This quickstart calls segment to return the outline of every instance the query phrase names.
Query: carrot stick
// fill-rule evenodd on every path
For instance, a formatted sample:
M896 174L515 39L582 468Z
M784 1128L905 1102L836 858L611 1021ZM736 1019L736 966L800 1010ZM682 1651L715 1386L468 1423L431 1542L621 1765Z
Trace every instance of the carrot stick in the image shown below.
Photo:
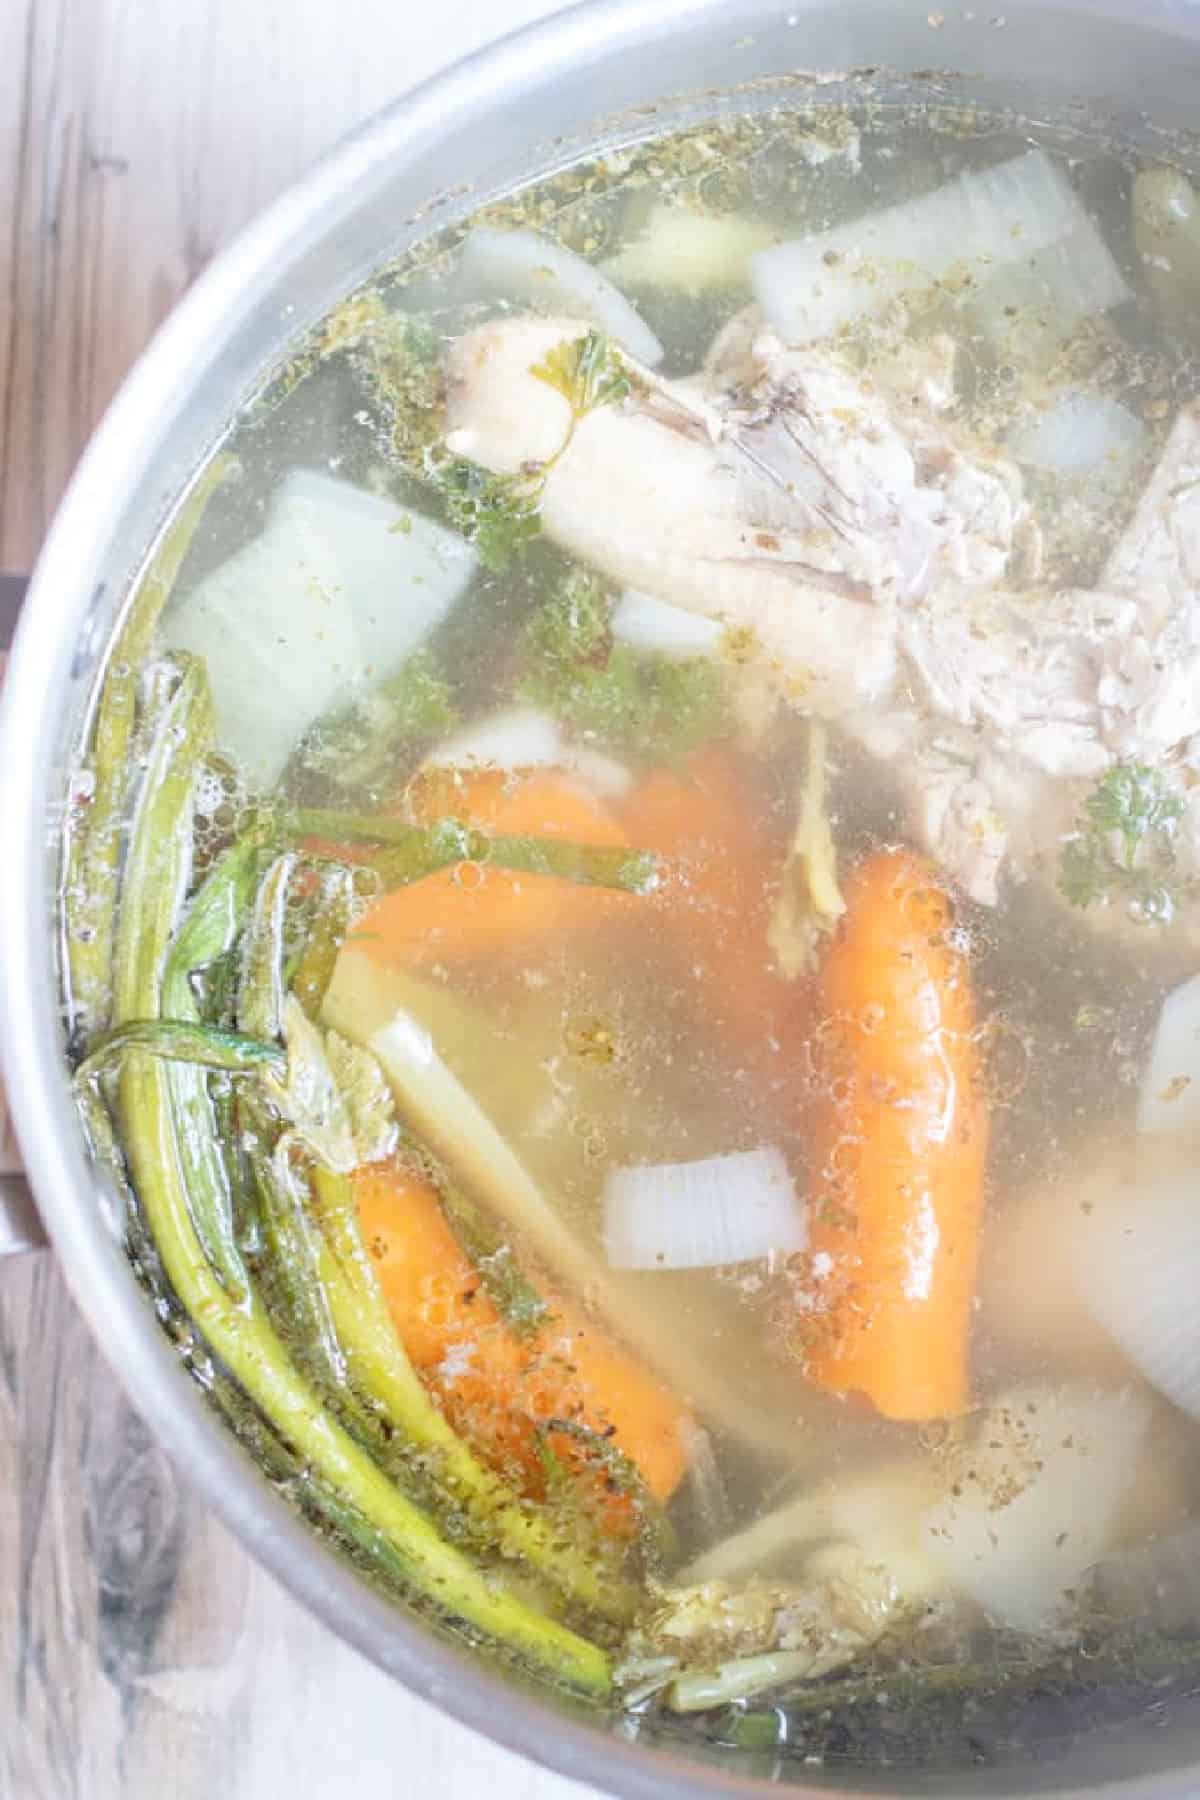
M464 770L437 768L423 772L408 788L407 805L413 824L431 824L442 818L453 817L484 831L566 839L601 845L625 846L629 841L620 824L587 787L560 769L512 771L491 768Z
M674 1397L572 1307L549 1296L550 1317L531 1337L520 1336L505 1323L451 1229L433 1185L399 1165L367 1165L355 1173L354 1186L364 1240L404 1347L452 1425L493 1468L529 1496L542 1497L545 1473L539 1452L539 1432L550 1420L565 1420L596 1433L637 1467L651 1495L661 1503L669 1499L684 1474L686 1411ZM606 1495L603 1515L610 1528L623 1536L631 1527L630 1506L615 1506ZM575 1440L562 1451L564 1461L577 1467L582 1459Z
M667 862L653 902L703 990L713 1031L735 1038L741 1055L791 1036L798 1013L796 991L777 971L768 938L771 903L783 860L783 850L767 841L755 824L756 802L738 762L727 750L716 746L693 755L682 772L655 770L639 784L627 801L622 820L635 847L652 849Z
M967 1406L969 1327L977 1270L988 1134L971 980L965 956L947 937L953 907L929 863L905 850L868 857L848 883L846 916L824 959L821 981L823 1019L816 1057L824 1089L813 1152L817 1182L811 1252L828 1273L813 1283L814 1312L805 1321L807 1372L823 1388L864 1393L887 1418L921 1420L954 1415Z
M609 888L586 887L556 876L512 871L477 863L460 863L398 888L380 898L357 927L353 937L373 960L411 965L425 961L480 956L542 940L557 928L591 928L619 916L623 908L636 907L640 897ZM596 846L628 847L629 840L616 820L584 788L560 771L436 771L421 777L410 790L409 803L416 824L450 816L483 831L569 840Z

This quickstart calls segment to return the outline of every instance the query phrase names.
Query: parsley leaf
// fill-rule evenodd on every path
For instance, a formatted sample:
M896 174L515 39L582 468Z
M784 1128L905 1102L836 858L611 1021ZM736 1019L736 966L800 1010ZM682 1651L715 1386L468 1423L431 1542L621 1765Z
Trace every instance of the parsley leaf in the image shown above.
M443 443L445 397L440 338L429 321L413 315L391 313L377 301L356 322L356 334L351 345L351 362L368 386L387 423L392 453L405 472L430 487L440 499L448 521L476 544L485 568L502 571L538 534L542 478L537 471L529 476L498 477L468 460L451 456Z
M1125 866L1132 868L1144 839L1151 834L1172 833L1184 811L1182 796L1166 786L1162 773L1142 764L1123 764L1116 767L1107 775L1087 801L1085 811L1091 827L1098 832L1117 832L1122 837Z
M533 375L562 394L570 406L576 422L601 406L618 404L630 395L632 384L620 355L606 335L591 329L581 338L563 341L550 350L541 363L531 369Z
M628 396L634 386L619 353L604 334L591 329L579 339L563 339L530 372L562 394L571 408L570 428L556 454L543 464L510 476L495 475L468 460L450 455L443 442L445 392L438 334L429 322L417 316L391 313L377 300L354 316L354 335L346 339L352 359L387 419L392 451L406 472L427 484L439 496L449 522L475 544L485 568L499 573L517 559L540 533L539 511L546 477L570 443L579 421L601 406L616 404Z
M1163 921L1171 918L1177 896L1175 876L1175 840L1184 809L1183 797L1170 786L1162 772L1137 762L1114 766L1089 795L1073 835L1065 842L1060 863L1059 889L1070 902L1082 908L1122 897L1131 902L1146 921Z
M401 763L404 749L444 735L460 722L452 690L431 650L422 647L413 653L399 671L381 683L339 716L323 722L306 738L300 754L303 766L343 787L386 788Z
M459 717L451 689L431 651L424 647L412 653L399 672L378 686L364 703L364 710L386 727L394 740L433 739L456 726Z
M610 631L611 593L602 580L585 568L574 566L567 569L551 595L531 618L525 632L525 646L531 669L540 670L548 681L570 680L579 669L589 666L600 668L607 664L613 645Z
M525 672L518 686L519 699L548 711L574 731L648 761L671 761L722 734L727 726L726 690L721 665L706 656L682 661L638 654L612 640L609 624L612 595L600 579L583 568L570 568L552 594L531 618L524 633Z
M441 462L430 462L427 471L443 502L449 522L474 543L484 566L494 572L503 571L540 533L539 507L543 482L537 477L492 475L478 465L460 457Z
M359 335L350 353L351 364L365 380L387 423L392 449L399 463L411 474L422 475L425 460L438 445L443 427L444 383L440 359L441 343L432 325L421 317L390 312L377 301L360 323Z
M581 339L560 341L530 373L563 394L572 410L571 426L556 454L540 466L513 476L494 475L466 459L426 455L425 472L440 494L450 521L475 543L485 568L498 573L523 553L540 532L539 511L546 478L571 441L578 422L597 407L619 403L631 392L631 383L616 351L604 335L590 329Z

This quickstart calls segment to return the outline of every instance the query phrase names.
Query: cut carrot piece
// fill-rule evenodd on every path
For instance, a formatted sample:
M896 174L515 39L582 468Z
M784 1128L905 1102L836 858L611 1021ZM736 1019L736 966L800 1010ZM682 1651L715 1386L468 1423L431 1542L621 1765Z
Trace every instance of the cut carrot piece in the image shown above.
M634 847L655 850L668 864L654 901L702 988L714 1031L734 1034L741 1054L781 1042L794 1034L800 1014L796 986L785 981L777 971L767 937L773 890L782 866L782 848L767 842L753 824L759 807L734 756L718 746L695 754L682 772L656 770L633 790L622 817Z
M629 841L619 821L586 786L560 770L507 771L494 769L464 770L437 768L423 772L410 785L406 801L415 824L429 824L451 816L487 832L557 838L600 845L625 846Z
M824 959L821 979L824 1020L815 1054L824 1090L816 1124L812 1248L827 1273L813 1285L814 1312L805 1319L806 1367L813 1381L839 1392L862 1392L889 1418L916 1421L957 1415L968 1403L968 1344L981 1234L988 1127L970 972L966 957L949 936L954 908L930 864L915 854L900 850L872 855L852 876L846 890L847 914Z
M684 1440L685 1409L670 1393L570 1305L549 1297L550 1319L531 1337L517 1336L496 1309L446 1219L434 1186L397 1165L371 1165L356 1172L354 1184L363 1235L388 1305L407 1352L456 1430L499 1472L530 1496L542 1496L545 1476L538 1431L550 1419L567 1420L601 1436L634 1465L654 1498L665 1503L681 1481L686 1463ZM603 1515L614 1529L631 1529L631 1508L606 1498ZM560 1436L556 1444L566 1462L577 1466L582 1459L577 1441Z
M464 863L434 873L382 896L359 924L354 938L373 959L406 964L480 956L538 941L560 928L593 928L638 907L640 897L621 891L581 885L555 876L510 871L484 864ZM409 803L416 824L451 816L485 832L563 839L591 845L621 847L630 842L617 821L587 790L562 772L540 770L525 774L494 770L470 771L432 770L410 788Z

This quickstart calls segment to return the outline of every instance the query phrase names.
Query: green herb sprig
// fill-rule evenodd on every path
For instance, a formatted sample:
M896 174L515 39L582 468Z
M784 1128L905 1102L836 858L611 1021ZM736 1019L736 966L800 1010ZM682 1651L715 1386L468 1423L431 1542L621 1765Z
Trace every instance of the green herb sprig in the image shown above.
M439 496L449 522L475 544L485 569L498 573L521 556L540 533L539 513L547 476L568 448L580 421L600 407L620 404L634 389L636 377L607 335L594 329L555 345L530 372L563 396L572 411L568 430L558 450L547 461L513 475L494 475L468 459L448 454L439 437L444 395L437 334L421 321L387 313L377 302L356 324L350 355L387 416L393 451L407 472L429 485Z
M560 393L571 407L574 426L599 407L620 404L631 395L633 384L624 360L605 334L592 329L581 338L559 342L531 372L536 378Z
M677 761L700 745L722 735L728 725L726 680L720 660L705 655L680 661L637 653L613 640L610 628L612 594L598 577L580 568L571 568L527 624L524 641L525 671L518 688L520 699L554 714L567 728L646 761Z
M1170 921L1182 891L1176 872L1176 843L1184 806L1183 796L1170 786L1162 771L1140 763L1119 764L1106 774L1087 799L1073 835L1064 844L1058 885L1067 901L1082 908L1126 899L1148 923Z

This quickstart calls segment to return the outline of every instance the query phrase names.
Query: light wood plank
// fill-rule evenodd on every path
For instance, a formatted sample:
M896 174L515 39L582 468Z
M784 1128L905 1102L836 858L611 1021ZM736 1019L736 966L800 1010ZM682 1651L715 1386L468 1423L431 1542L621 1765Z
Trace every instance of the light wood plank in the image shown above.
M434 1793L464 1800L485 1791L514 1800L585 1800L582 1789L531 1768L417 1702L330 1635L256 1566L178 1479L100 1359L50 1257L16 1258L0 1267L0 1800L264 1799L319 1800L353 1791L356 1800ZM221 243L335 137L451 56L552 7L544 0L461 0L436 10L352 0L171 0L3 0L0 16L0 568L27 567L89 430L147 337Z
M555 7L546 0L455 0L439 9L369 0L176 0L164 6L140 0L2 0L0 21L0 568L28 568L84 441L148 337L220 245L339 136L453 57Z
M522 1763L415 1700L305 1613L188 1493L100 1360L49 1257L26 1257L6 1267L0 1285L0 1641L0 1794L7 1800L212 1800L258 1800L285 1792L291 1800L323 1800L352 1790L356 1800L393 1800L397 1792L472 1800L483 1790L510 1800L586 1800L585 1790Z

